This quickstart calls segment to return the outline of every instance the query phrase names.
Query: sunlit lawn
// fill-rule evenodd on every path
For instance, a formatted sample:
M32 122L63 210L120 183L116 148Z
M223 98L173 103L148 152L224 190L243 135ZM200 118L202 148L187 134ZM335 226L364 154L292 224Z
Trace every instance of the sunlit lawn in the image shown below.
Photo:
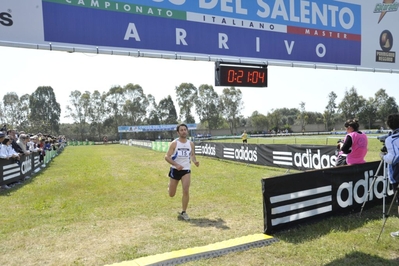
M180 186L176 198L169 198L167 194L167 179L168 164L163 160L164 154L141 148L120 145L67 147L64 152L53 160L49 167L21 186L0 193L0 202L2 209L0 216L0 261L2 265L103 265L192 247L201 246L239 237L263 232L263 210L261 184L261 178L286 174L284 169L247 165L208 158L199 156L200 168L193 168L190 205L188 211L192 218L190 222L178 221L177 214L181 207L181 191ZM393 239L387 233L399 229L399 219L395 216L388 219L382 237L377 244L376 239L382 226L382 207L378 206L363 212L361 217L357 214L335 217L316 223L273 234L280 241L271 245L233 253L217 258L191 262L186 265L399 265L399 239ZM381 144L377 141L370 141L368 160L377 160Z

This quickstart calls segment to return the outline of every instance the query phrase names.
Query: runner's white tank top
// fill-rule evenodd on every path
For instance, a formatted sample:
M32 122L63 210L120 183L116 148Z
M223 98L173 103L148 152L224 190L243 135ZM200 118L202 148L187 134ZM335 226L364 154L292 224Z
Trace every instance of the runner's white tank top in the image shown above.
M173 160L177 163L183 167L183 170L190 170L191 167L190 162L191 147L190 140L188 140L184 143L180 142L177 138L176 143L176 147L173 155L172 156L172 160ZM173 166L172 164L172 168L176 168Z

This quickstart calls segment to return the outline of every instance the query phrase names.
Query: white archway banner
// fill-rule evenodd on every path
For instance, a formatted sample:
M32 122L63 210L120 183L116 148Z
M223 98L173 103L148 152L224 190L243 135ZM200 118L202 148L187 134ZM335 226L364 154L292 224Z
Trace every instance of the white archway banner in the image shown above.
M399 31L399 2L392 0L344 1L322 0L200 0L7 0L1 0L0 5L0 45L5 46L56 50L74 52L90 52L97 53L199 60L234 60L260 62L268 64L375 71L398 72L399 64L397 58Z

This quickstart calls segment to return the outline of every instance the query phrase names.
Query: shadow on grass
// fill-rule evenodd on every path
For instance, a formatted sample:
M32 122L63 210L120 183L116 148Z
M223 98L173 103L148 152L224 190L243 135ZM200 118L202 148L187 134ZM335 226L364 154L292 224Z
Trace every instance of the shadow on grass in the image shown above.
M214 227L218 229L221 229L226 230L230 229L229 227L225 225L225 221L224 220L219 218L219 219L214 220L214 219L201 218L195 219L197 218L192 218L188 221L187 222L195 226L202 227ZM178 220L184 221L182 219L178 217Z
M383 207L377 205L360 214L360 210L357 212L353 212L350 214L346 214L338 215L296 226L284 231L277 232L273 235L277 238L284 241L296 244L319 238L332 232L349 232L362 227L369 222L378 221L383 221ZM391 213L388 217L394 217L392 210Z
M361 252L356 251L354 252L349 253L344 257L336 260L323 266L335 266L356 265L370 266L379 265L388 265L386 266L395 265L399 265L399 257L395 259L391 260L384 259L380 257L368 254ZM363 262L367 261L367 263L366 264Z

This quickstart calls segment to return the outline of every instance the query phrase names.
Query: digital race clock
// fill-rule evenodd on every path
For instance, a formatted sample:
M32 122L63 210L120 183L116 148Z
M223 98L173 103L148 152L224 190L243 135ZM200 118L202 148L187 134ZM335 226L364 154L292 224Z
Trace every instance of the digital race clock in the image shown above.
M215 65L215 86L220 86L243 87L267 87L267 65L257 65L216 62Z

